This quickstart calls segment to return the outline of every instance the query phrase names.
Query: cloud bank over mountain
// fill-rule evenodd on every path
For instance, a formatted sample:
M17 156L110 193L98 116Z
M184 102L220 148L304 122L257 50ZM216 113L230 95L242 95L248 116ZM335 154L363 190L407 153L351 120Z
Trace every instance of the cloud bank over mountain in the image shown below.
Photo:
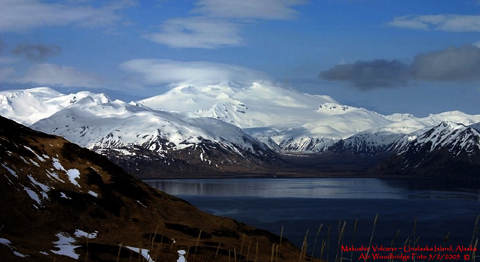
M129 73L128 79L132 85L143 86L149 86L168 85L173 87L177 85L185 84L196 85L205 85L232 82L236 84L247 85L257 81L267 81L271 78L265 73L255 70L235 65L201 61L189 62L183 62L160 59L135 59L122 63L120 66L121 69Z

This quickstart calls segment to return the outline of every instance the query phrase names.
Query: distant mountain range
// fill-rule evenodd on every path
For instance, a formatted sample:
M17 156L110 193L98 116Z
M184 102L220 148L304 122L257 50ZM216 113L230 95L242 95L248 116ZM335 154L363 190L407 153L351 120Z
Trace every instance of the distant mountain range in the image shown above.
M463 178L479 178L480 174L480 132L475 127L479 126L467 126L451 122L443 122L438 125L422 133L415 137L405 137L397 140L390 145L389 151L392 152L384 161L370 170L370 174L376 175L387 174L405 176L433 176Z
M101 153L135 174L152 177L167 174L217 172L251 172L257 170L287 166L287 162L283 160L282 154L296 154L329 153L340 156L361 156L382 160L402 153L415 141L417 147L430 142L422 138L432 129L437 129L444 125L450 126L457 125L474 130L480 121L480 115L471 115L456 111L434 114L421 118L408 114L383 115L366 109L342 105L330 97L300 93L270 85L257 83L246 87L231 83L227 85L193 86L178 86L161 95L134 102L113 101L105 95L86 92L65 95L46 87L0 92L0 114L38 130L62 136L73 142ZM472 135L468 142L457 146L479 145ZM455 136L451 133L444 136Z

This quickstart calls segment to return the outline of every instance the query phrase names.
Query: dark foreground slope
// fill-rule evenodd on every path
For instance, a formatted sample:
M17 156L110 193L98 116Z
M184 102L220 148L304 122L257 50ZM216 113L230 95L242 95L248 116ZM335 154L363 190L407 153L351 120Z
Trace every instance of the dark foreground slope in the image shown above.
M110 162L104 157L70 143L62 138L34 131L4 118L0 117L0 251L1 261L140 261L136 252L131 251L126 246L147 249L154 261L177 261L177 250L188 250L188 261L248 261L255 261L270 261L272 246L279 243L280 237L226 218L217 217L203 212L182 200L151 188ZM284 239L278 249L278 261L298 261L300 250Z

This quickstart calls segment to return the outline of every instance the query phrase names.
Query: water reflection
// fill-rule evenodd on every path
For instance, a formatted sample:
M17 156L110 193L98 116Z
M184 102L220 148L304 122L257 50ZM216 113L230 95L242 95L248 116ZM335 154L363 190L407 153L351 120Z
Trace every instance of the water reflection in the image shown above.
M301 179L189 179L167 180L145 180L146 183L167 193L178 196L242 196L272 198L286 197L297 198L319 198L352 199L358 198L365 199L457 199L480 200L480 186L471 182L446 181L430 179L388 179L366 178L303 178Z
M339 227L339 221L346 221L345 239L352 239L354 222L358 219L358 229L356 233L355 246L369 245L371 236L373 219L378 213L379 217L376 227L373 245L389 246L397 231L400 230L399 243L412 238L414 220L416 236L420 236L418 246L439 245L443 243L446 233L450 231L449 244L468 246L480 206L480 188L477 184L431 180L407 179L345 178L309 178L307 179L216 179L150 180L145 182L163 191L181 197L202 210L216 215L227 216L249 225L265 229L277 234L284 228L284 236L298 246L302 245L307 230L316 230L322 224L326 228L331 226L334 233ZM329 238L325 229L319 239ZM331 245L330 254L336 254L335 246ZM332 234L332 243L336 243L336 234ZM336 258L332 255L330 261ZM308 241L312 241L312 234Z

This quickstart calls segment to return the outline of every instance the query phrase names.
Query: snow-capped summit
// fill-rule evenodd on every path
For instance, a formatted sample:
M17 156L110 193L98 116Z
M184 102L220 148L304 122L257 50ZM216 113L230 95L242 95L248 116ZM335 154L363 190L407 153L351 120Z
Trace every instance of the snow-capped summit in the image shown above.
M110 99L104 94L96 94L86 91L79 92L75 94L70 94L66 95L56 91L48 87L38 87L36 88L21 90L0 91L0 115L14 120L25 125L30 125L38 121L38 120L46 118L63 109L64 108L76 103L81 100L88 97L98 103L106 103Z
M58 99L64 95L48 87L39 87L30 89L22 90L0 91L0 115L13 119L20 123L29 125L56 112L63 107Z
M32 128L61 135L73 142L85 147L103 147L102 143L113 144L143 144L157 136L167 140L172 143L172 149L181 149L197 144L202 138L217 142L235 143L246 148L252 146L244 141L253 140L239 128L211 118L189 118L182 114L150 109L136 106L120 101L99 100L90 96L86 96L73 105L58 112L46 119L38 121Z
M480 151L480 132L473 128L453 122L447 121L442 121L441 123L419 136L406 146L403 148L398 150L400 154L410 150L418 150L422 147L423 152L428 153L438 150L447 149L453 156L457 156L464 152L469 154L475 151Z
M300 93L266 83L254 83L250 86L215 85L201 86L179 86L162 95L156 96L138 102L151 108L188 113L203 117L212 117L242 128L258 139L268 144L272 148L280 148L284 151L309 152L315 152L322 151L334 142L368 129L384 126L393 122L381 115L365 109L342 105L330 97Z
M275 149L285 152L321 152L327 150L338 141L342 141L342 147L348 146L349 150L355 148L363 150L374 147L378 150L382 150L397 139L403 136L438 124L443 121L452 121L467 125L480 121L480 115L470 115L455 111L432 115L420 118L407 114L382 115L364 108L359 108L341 104L330 97L300 93L266 83L255 83L250 86L220 85L193 86L185 85L176 87L164 94L137 102L152 108L188 113L203 117L212 117L242 128L251 135Z
M423 120L425 124L437 125L439 123L443 121L448 121L456 123L460 123L464 125L469 125L474 124L480 122L480 115L470 115L457 110L453 111L450 111L437 114L430 114L429 116L422 119Z
M399 140L394 146L395 153L370 171L373 174L380 175L389 174L393 175L459 177L479 178L480 162L480 132L474 128L448 121L444 121L423 133L409 138L409 142Z
M236 165L242 165L248 169L279 160L275 153L264 144L247 134L238 127L213 118L190 117L185 114L151 109L145 106L138 106L126 103L119 100L111 101L101 97L87 96L47 118L37 122L30 127L41 131L62 136L74 143L109 156L114 162L120 159L129 159L132 163L157 160L168 166L174 160L183 161L186 169L190 166L205 166L218 170L224 170L227 166ZM136 167L129 171L136 174L140 173ZM157 172L161 165L157 165Z
M317 116L315 112L319 105L328 102L337 103L332 97L304 94L267 84L254 83L250 86L241 87L229 85L185 86L180 86L176 87L164 94L139 101L142 104L154 109L161 109L171 111L189 112L202 117L211 117L216 118L243 128L249 128L270 126L277 125L292 125L306 122L315 119Z
M415 139L435 126L444 126L447 122L451 126L455 126L460 125L464 126L476 122L480 122L480 115L470 115L456 111L437 114L432 114L426 117L418 118L409 114L396 114L385 116L389 123L361 131L332 145L326 150L337 152L347 152L354 155L372 156L385 155L392 153L401 151L402 148Z

